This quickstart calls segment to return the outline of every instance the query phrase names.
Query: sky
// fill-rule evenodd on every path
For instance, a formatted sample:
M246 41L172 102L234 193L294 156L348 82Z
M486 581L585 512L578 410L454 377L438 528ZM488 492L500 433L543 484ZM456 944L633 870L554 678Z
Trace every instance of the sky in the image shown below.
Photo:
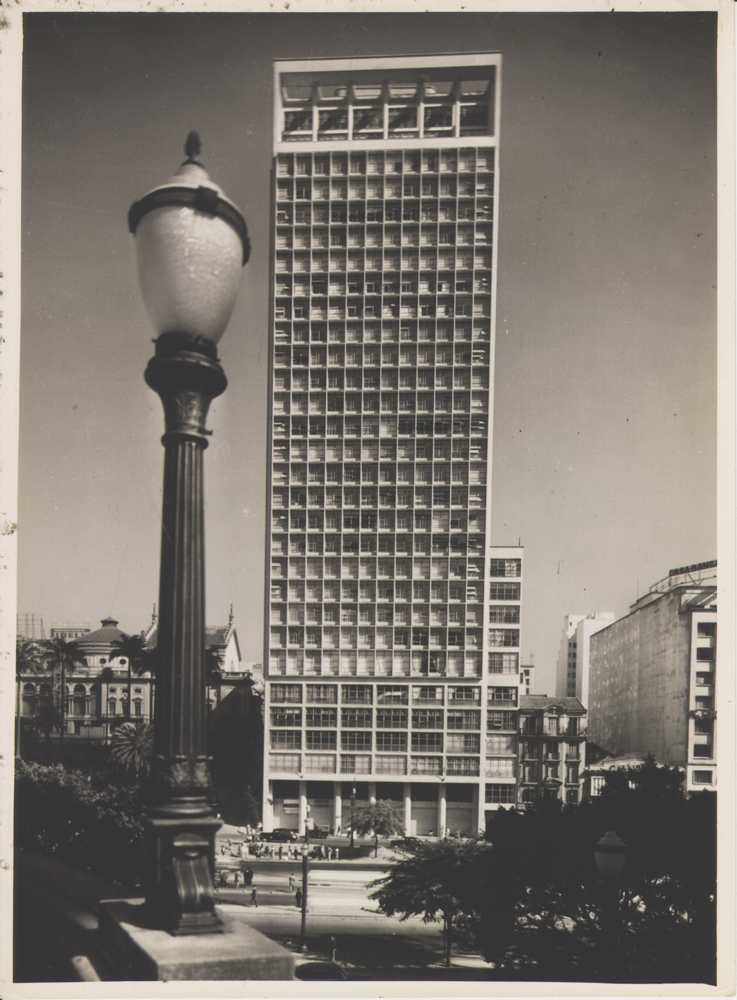
M552 693L564 615L609 611L620 617L637 597L674 567L716 558L716 14L701 11L669 13L33 14L24 14L21 369L17 611L42 616L45 629L62 621L91 625L110 614L130 633L146 627L157 599L163 459L161 402L142 380L155 335L141 303L126 215L131 202L176 172L188 131L198 129L209 175L244 212L253 248L234 315L219 347L230 388L210 408L211 443L205 455L207 623L225 624L232 603L244 660L263 659L267 412L272 59L479 51L502 52L497 330L490 545L525 545L521 652L536 663L535 693Z

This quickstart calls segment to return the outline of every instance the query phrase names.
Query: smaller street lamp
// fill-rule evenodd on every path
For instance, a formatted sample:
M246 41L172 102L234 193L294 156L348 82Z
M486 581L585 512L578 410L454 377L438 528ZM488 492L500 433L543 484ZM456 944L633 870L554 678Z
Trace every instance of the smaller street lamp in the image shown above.
M351 791L351 853L353 853L355 846L354 814L354 810L356 794L355 776L354 779Z
M626 857L626 846L614 831L608 831L595 845L595 862L604 884L604 904L602 914L602 931L606 956L606 971L608 981L615 981L619 971L619 948L620 910L619 886L618 881L624 866Z
M306 924L307 904L308 882L309 843L306 839L301 847L302 861L302 891L301 914L301 926L300 945L303 952L307 950L306 939Z

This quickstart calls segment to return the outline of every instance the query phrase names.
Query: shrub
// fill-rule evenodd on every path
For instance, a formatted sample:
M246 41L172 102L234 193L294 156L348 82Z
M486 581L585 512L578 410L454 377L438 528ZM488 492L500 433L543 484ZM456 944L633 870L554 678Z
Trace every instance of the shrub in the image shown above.
M142 796L138 788L124 788L106 783L102 777L92 778L58 764L47 766L20 760L16 761L15 784L15 846L40 853L79 868L95 876L129 888L140 883L144 862L143 826L141 822Z

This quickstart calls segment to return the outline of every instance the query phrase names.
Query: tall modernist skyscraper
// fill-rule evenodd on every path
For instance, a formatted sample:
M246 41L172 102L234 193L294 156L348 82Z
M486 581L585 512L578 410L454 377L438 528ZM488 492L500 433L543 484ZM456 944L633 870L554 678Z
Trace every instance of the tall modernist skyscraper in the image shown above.
M266 665L264 828L315 824L348 830L347 800L394 799L403 804L407 834L483 828L485 809L515 803L521 550L490 548L490 488L501 56L477 55L284 62L275 63L273 289Z

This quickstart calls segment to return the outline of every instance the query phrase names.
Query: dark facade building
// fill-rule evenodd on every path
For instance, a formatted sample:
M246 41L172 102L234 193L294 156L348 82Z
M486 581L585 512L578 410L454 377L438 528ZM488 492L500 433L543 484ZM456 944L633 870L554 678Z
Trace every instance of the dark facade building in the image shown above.
M520 722L518 804L523 807L543 796L555 797L566 803L573 804L580 802L583 773L586 763L586 710L576 697L549 697L545 695L521 696L519 715Z

